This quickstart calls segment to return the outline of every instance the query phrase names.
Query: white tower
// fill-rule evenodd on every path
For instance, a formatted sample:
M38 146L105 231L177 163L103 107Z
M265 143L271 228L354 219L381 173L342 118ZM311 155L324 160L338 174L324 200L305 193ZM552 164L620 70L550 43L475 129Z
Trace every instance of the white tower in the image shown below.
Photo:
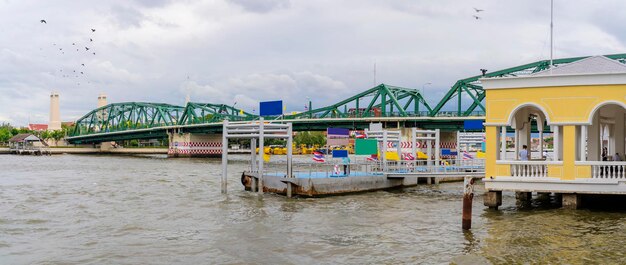
M60 109L59 98L59 94L55 92L52 92L50 96L50 118L48 126L48 130L60 130L61 128Z
M107 105L107 95L105 94L100 94L98 97L98 101L97 108L103 107L103 106Z

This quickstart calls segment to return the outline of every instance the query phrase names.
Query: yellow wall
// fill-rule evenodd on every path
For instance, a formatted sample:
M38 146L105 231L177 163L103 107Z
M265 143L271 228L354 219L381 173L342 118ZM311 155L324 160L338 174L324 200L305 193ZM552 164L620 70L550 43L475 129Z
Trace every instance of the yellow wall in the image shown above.
M591 178L591 166L587 165L583 165L585 166L575 166L576 178Z
M548 176L568 180L572 180L576 178L591 178L591 166L575 166L576 146L577 146L575 124L588 123L595 108L603 103L610 101L619 102L626 104L626 99L625 95L626 85L594 85L587 86L547 87L525 88L490 89L486 90L486 124L508 124L511 113L524 104L530 103L543 109L550 124L558 123L563 126L563 165L548 165ZM496 126L488 125L486 129L487 146L486 167L486 177L493 176L510 176L510 165L496 165L497 154L500 150L496 141L498 131Z
M486 122L500 124L507 123L511 113L516 107L529 102L539 106L545 109L548 120L553 123L575 123L588 122L590 114L595 107L603 102L610 101L617 101L626 104L626 99L623 92L626 91L626 85L596 85L594 86L541 87L533 88L522 88L496 89L486 90L486 105L487 113Z
M489 140L487 140L485 149L486 153L485 176L488 178L492 176L494 177L497 176L495 168L495 163L497 156L497 152L499 152L498 148L498 144L496 140L497 138L497 126L486 126L486 133L485 138Z
M576 131L574 125L567 125L563 127L563 156L562 154L563 160L563 173L562 180L571 180L575 179L575 172L574 165L576 157L576 134L575 136Z

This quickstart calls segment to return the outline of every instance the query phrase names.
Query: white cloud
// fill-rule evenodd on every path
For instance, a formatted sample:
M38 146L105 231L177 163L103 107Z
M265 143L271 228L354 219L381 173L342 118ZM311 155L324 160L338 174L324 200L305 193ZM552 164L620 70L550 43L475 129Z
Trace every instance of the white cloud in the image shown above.
M45 123L48 115L48 94L54 89L61 93L62 116L64 120L75 119L95 108L97 94L108 93L110 102L143 101L182 104L188 89L194 101L234 104L250 112L262 100L284 99L289 109L301 110L309 96L317 107L330 104L373 86L373 63L377 64L377 81L394 85L421 89L424 83L433 105L442 97L456 80L478 74L480 68L495 70L547 58L549 54L549 3L542 1L369 1L356 0L342 1L233 0L211 1L127 1L117 0L98 3L64 0L60 1L6 1L0 9L0 75L0 117L20 125L26 124L29 117ZM577 1L555 2L555 44L557 57L564 57L625 52L626 35L621 26L625 20L621 13L626 3L617 0L597 2ZM485 9L479 21L473 19L474 7ZM47 19L47 24L40 23L39 19Z

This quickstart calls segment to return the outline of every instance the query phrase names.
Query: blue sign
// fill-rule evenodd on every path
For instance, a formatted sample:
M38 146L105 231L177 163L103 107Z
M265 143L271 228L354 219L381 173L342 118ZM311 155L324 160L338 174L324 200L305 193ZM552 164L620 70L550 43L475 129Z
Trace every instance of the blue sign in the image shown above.
M327 128L327 135L340 135L348 137L349 135L349 129L341 128Z
M335 158L339 158L348 157L348 151L346 150L333 150L332 152L332 156Z
M483 128L483 126L484 120L468 120L464 121L464 129L467 130L482 130Z
M441 155L451 155L451 150L449 149L441 149Z
M271 116L282 115L283 113L282 100L278 100L280 101L274 101L260 102L260 106L259 108L260 112L260 116Z

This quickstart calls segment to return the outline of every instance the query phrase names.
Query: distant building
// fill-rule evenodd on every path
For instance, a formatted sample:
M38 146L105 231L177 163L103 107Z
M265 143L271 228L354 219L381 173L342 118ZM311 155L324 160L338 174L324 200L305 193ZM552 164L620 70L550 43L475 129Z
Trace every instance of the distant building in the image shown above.
M27 130L38 131L44 131L48 130L48 125L46 124L29 124L27 128L29 129Z

